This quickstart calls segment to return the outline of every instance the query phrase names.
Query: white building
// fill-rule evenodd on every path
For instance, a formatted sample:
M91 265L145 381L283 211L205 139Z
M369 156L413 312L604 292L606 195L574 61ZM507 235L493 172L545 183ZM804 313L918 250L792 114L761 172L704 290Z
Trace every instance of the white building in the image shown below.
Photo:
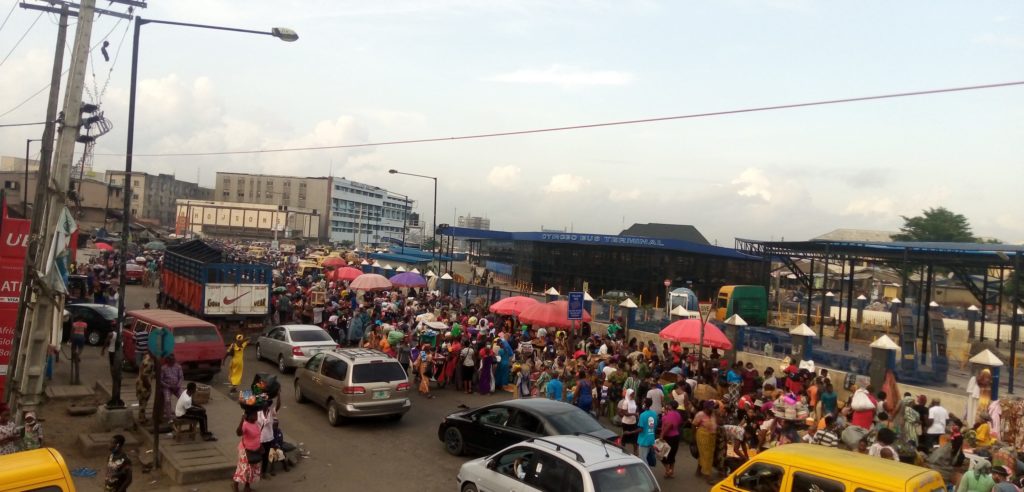
M320 217L318 212L314 209L267 204L257 204L201 200L177 199L176 204L175 232L180 235L238 239L258 239L262 240L279 239L318 239Z
M329 238L332 243L351 242L354 246L367 248L386 247L390 239L402 239L407 223L408 216L414 202L403 196L378 187L341 178L332 178L331 188L329 228Z

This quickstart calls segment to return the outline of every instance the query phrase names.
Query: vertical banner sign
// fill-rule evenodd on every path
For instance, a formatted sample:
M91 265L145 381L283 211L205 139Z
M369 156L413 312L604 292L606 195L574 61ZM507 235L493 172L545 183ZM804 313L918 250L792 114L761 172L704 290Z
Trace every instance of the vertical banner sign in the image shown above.
M4 203L0 224L0 395L4 394L5 387L17 320L24 266L30 229L30 220L14 219L7 216L6 203Z
M575 321L583 320L584 300L584 296L583 292L570 292L568 295L568 320Z

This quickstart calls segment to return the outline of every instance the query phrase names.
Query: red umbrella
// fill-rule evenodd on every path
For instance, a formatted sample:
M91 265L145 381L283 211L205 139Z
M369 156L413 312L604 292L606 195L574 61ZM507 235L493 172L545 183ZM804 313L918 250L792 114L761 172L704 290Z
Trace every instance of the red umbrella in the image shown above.
M364 273L360 270L355 268L349 267L344 267L333 271L335 273L334 280L349 281L353 281Z
M688 344L696 345L700 345L701 319L681 319L670 324L658 333L661 338ZM703 345L707 347L727 350L732 348L733 344L719 328L711 323L706 323L704 327L704 341Z
M393 288L391 282L386 278L381 275L368 273L366 274L362 274L350 283L350 288L354 290L362 290L366 291L373 290L384 290Z
M347 262L343 259L339 257L329 257L322 260L321 266L325 268L335 268L347 266Z
M568 320L568 301L554 301L546 304L538 304L528 307L520 312L519 317L520 321L533 325L545 327L568 329L572 328L572 322ZM588 312L584 309L582 322L590 322L592 319Z
M508 315L514 315L518 316L522 311L531 306L539 304L539 301L529 297L521 296L511 296L513 297L504 298L493 304L488 309L493 313Z
M100 250L107 251L112 251L115 249L113 246L108 243L100 242L96 242L95 247Z

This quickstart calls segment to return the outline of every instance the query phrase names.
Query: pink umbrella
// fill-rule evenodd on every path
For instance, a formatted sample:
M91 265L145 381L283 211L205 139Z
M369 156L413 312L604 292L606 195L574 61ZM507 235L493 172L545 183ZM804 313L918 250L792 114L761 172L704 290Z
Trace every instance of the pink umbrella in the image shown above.
M339 257L328 257L321 262L321 266L325 268L335 268L347 266L347 262L343 259Z
M539 301L529 297L521 296L511 296L513 297L504 298L493 304L488 309L493 313L508 315L514 315L518 316L522 311L531 306L539 304Z
M359 276L364 275L362 271L356 268L350 267L343 267L334 271L334 280L343 281L352 281L359 277Z
M526 308L519 313L519 321L537 326L566 329L572 328L572 322L568 320L568 301L554 301L546 304L537 304ZM583 314L583 322L590 322L592 319L588 312L584 309Z
M366 291L377 290L384 290L392 288L392 283L382 275L366 273L368 274L362 274L350 283L349 287L354 290L362 290Z
M659 336L664 339L695 345L700 345L701 319L681 319L670 324L659 332ZM704 327L704 339L703 346L726 350L733 348L733 344L719 328L711 323L706 323Z
M115 248L111 245L107 243L101 242L96 242L95 245L96 249L97 249L105 251L113 251Z

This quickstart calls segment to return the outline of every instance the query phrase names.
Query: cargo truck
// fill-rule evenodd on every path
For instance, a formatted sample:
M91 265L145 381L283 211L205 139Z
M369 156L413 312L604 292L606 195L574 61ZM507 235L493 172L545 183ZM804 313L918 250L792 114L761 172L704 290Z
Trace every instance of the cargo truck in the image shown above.
M231 263L226 252L200 240L194 240L168 247L165 253L160 276L160 291L157 298L159 307L175 310L209 322L217 326L227 343L240 333L247 337L258 335L266 325L268 320L273 272L271 265L256 263Z

